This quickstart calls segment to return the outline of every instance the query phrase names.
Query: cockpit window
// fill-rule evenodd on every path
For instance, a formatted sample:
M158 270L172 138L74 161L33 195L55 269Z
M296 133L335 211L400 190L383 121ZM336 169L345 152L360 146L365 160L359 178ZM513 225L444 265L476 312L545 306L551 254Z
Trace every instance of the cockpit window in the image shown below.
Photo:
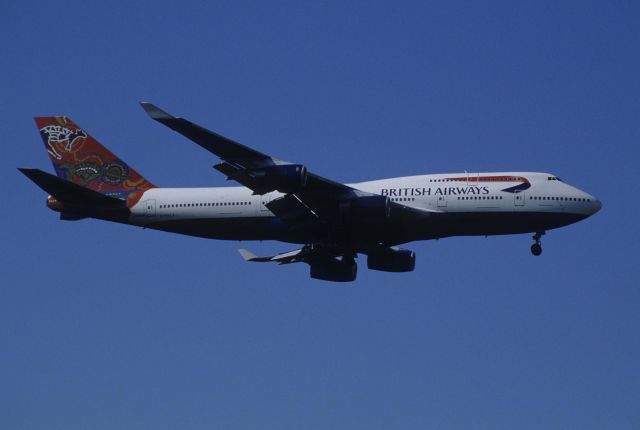
M550 181L558 181L562 182L562 181L559 177L555 177L551 176L547 178Z

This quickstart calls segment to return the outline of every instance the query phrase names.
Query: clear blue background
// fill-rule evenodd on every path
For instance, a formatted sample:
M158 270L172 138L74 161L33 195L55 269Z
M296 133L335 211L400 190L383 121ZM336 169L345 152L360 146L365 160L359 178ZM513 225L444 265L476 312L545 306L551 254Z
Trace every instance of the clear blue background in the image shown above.
M637 1L428 2L156 2L3 2L0 13L2 174L0 324L0 429L390 429L540 429L638 429L640 424L638 164L640 131L640 8ZM162 186L225 186L224 178L211 168L217 158L148 118L136 102L146 100L267 153L309 165L315 172L343 182L436 172L527 170L551 172L603 200L604 210L584 222L547 234L541 258L530 256L530 236L455 238L409 245L418 255L416 272L398 275L361 270L357 283L346 285L310 281L306 265L281 267L246 264L237 253L238 243L202 240L97 221L62 222L44 206L46 195L14 169L23 166L53 171L31 117L39 115L68 115L152 181ZM243 245L261 254L291 249L286 243L252 243Z

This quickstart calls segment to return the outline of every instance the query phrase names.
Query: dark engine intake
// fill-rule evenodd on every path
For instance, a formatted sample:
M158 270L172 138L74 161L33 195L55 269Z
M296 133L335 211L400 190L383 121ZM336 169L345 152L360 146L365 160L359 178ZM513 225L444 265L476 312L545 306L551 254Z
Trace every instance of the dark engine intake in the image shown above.
M307 181L307 170L304 165L296 164L290 164L288 165L280 165L264 167L251 171L251 175L262 184L267 187L283 193L293 193L298 191L306 185Z
M375 196L358 197L349 201L349 215L360 218L385 218L389 217L391 208L390 199L386 196L373 195Z
M369 269L390 272L409 272L414 270L415 266L415 254L413 251L394 248L387 248L387 249L374 253L369 253L367 261L367 265Z

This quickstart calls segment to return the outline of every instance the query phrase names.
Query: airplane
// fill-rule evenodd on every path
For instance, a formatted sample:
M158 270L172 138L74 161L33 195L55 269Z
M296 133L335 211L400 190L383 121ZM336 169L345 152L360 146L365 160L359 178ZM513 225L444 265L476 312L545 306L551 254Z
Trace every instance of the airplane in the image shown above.
M57 175L37 169L19 168L22 173L49 194L45 204L64 220L97 219L204 238L241 241L274 240L302 245L299 249L261 258L243 248L238 252L248 262L271 262L283 265L301 262L309 265L311 278L337 282L350 282L356 279L358 254L366 255L368 269L390 272L409 272L415 269L415 252L398 246L408 242L459 236L482 236L533 233L532 255L542 254L541 238L547 231L578 222L598 212L603 206L598 199L548 173L516 172L432 174L381 179L351 184L343 184L313 173L304 165L281 160L231 140L182 118L173 116L150 103L142 102L141 106L152 119L186 137L221 159L214 168L242 187L186 188L161 188L148 181L66 116L36 117L35 121Z

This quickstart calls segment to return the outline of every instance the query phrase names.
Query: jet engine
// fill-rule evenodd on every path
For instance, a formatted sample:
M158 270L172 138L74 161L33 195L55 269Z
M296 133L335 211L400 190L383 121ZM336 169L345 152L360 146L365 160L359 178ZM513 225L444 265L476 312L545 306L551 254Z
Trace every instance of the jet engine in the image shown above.
M283 193L293 193L298 191L306 185L307 179L307 170L304 165L296 164L289 164L285 165L278 165L259 168L251 171L250 175L262 185L267 188L274 189Z
M413 251L396 248L388 248L368 255L367 264L368 268L374 270L390 272L409 272L414 270L415 266L415 254Z
M357 197L349 201L348 210L349 215L358 218L368 218L377 219L389 217L391 205L390 200L387 196L374 195L370 196Z
M317 261L310 263L310 274L311 278L336 282L351 282L356 279L357 271L357 263L351 258L340 260L333 258Z

